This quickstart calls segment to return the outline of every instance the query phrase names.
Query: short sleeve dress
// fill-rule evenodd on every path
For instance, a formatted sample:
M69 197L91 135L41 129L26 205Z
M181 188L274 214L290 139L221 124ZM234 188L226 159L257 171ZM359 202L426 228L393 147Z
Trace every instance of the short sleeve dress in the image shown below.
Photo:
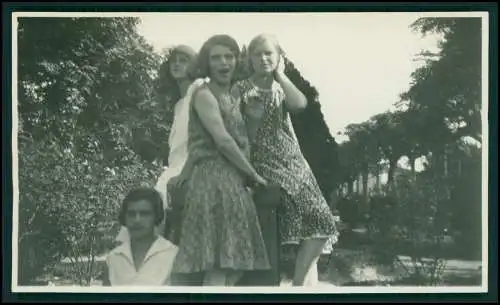
M268 258L255 206L251 194L246 188L244 174L224 156L218 149L212 137L203 125L192 103L190 107L190 117L188 129L189 137L188 144L189 156L195 164L190 176L187 181L187 187L180 239L179 250L173 265L173 273L193 273L207 271L215 268L247 271L270 269ZM228 95L224 98L214 93L219 105L221 116L226 129L235 140L240 148L248 153L248 139L244 122L240 110L240 99L234 98ZM208 85L203 85L200 90L210 89Z
M242 112L245 119L250 137L251 149L251 161L257 172L269 182L280 185L284 195L283 209L279 216L279 222L282 245L291 244L299 244L302 240L312 238L328 238L330 245L335 243L338 233L333 215L322 193L310 167L303 155L293 128L290 116L284 105L285 95L280 85L275 81L270 89L263 89L255 85L248 79L239 82L235 85L242 99Z

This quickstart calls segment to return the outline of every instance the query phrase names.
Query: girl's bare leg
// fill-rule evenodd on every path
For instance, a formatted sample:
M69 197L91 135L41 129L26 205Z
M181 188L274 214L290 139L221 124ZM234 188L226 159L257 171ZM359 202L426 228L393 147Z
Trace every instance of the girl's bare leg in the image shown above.
M304 282L304 286L315 286L317 285L319 280L318 275L318 267L317 262L318 264L319 257L318 257L312 262L311 266L308 271Z
M300 244L297 255L296 259L294 276L292 284L294 286L304 286L305 281L308 274L313 264L316 264L323 250L323 248L328 238L314 238L305 240Z
M228 272L227 271L226 282L226 286L235 286L237 282L241 279L244 273L242 271L232 270Z

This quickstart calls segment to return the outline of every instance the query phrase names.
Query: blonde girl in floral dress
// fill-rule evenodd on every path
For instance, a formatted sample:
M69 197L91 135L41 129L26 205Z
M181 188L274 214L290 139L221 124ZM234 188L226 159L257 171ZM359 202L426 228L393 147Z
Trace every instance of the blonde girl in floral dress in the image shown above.
M242 98L242 110L246 123L251 145L251 162L259 174L270 183L279 185L283 193L282 211L279 215L280 234L282 246L291 245L297 248L293 282L293 286L312 285L317 281L317 262L324 248L334 243L338 234L334 217L321 191L308 163L302 154L291 122L290 113L304 109L307 104L306 98L285 75L283 53L276 39L270 35L259 35L250 42L248 49L250 77L234 85Z

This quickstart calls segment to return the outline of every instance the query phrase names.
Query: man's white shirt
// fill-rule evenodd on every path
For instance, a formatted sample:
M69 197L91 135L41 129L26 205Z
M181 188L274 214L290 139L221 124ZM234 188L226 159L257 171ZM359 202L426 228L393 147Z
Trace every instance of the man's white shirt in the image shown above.
M109 280L112 286L159 286L168 285L173 263L178 250L178 247L173 244L169 241L159 235L149 249L139 270L136 270L132 254L130 242L125 242L111 251L106 258Z

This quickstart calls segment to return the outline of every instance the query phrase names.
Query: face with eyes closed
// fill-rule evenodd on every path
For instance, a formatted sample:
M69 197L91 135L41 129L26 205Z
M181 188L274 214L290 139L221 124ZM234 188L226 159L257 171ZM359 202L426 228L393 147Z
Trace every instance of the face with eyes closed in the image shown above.
M211 78L218 83L223 84L230 84L235 70L237 60L235 55L233 51L229 48L225 46L221 45L214 45L209 52L209 59L208 57Z

